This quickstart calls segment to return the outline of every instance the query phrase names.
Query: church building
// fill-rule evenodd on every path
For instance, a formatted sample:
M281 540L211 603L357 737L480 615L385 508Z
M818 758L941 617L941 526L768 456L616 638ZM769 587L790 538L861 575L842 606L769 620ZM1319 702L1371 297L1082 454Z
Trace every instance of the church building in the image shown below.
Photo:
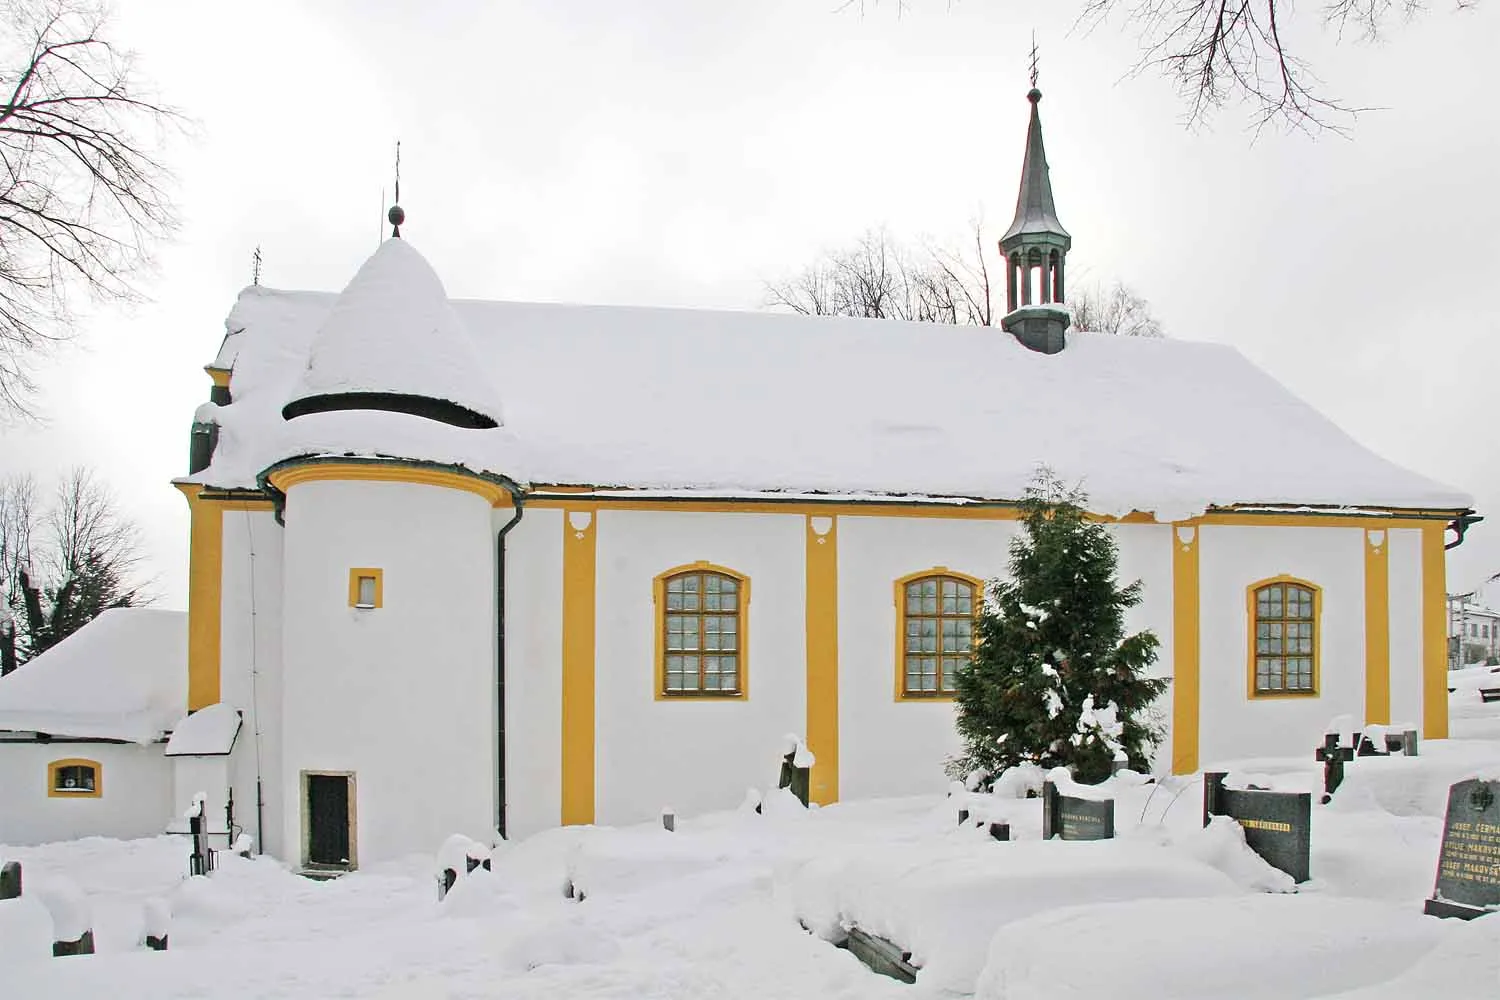
M1471 522L1470 497L1376 456L1228 345L1070 332L1065 275L1072 241L1055 207L1034 88L1016 216L1001 240L1008 308L1001 329L778 314L452 300L391 209L394 230L339 293L246 287L230 311L207 402L194 416L191 472L175 482L192 510L188 620L147 630L174 673L154 694L167 713L112 737L96 703L58 714L71 693L40 675L103 620L0 682L0 779L47 789L46 807L111 833L111 794L159 802L163 826L206 787L210 813L293 866L335 871L438 846L449 834L521 836L561 824L620 824L735 807L749 788L773 784L787 733L801 734L815 757L810 792L815 802L942 791L944 760L958 749L952 698L985 580L1004 575L1025 489L1042 466L1082 489L1119 544L1121 581L1142 580L1144 597L1127 622L1160 637L1162 771L1187 773L1220 759L1310 756L1330 718L1417 725L1428 740L1446 737L1444 552ZM214 722L168 757L166 741L206 711ZM51 789L85 774L100 796Z

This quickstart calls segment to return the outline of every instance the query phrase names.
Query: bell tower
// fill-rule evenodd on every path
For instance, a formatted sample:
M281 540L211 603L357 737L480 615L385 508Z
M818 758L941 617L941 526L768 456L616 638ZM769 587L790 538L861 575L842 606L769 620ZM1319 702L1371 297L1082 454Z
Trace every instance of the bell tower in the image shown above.
M1035 72L1032 88L1026 96L1031 105L1029 129L1014 220L998 244L1006 264L1007 312L1000 325L1028 348L1050 355L1064 350L1069 316L1065 306L1065 263L1072 239L1058 218L1048 170L1039 111L1041 91L1035 87Z

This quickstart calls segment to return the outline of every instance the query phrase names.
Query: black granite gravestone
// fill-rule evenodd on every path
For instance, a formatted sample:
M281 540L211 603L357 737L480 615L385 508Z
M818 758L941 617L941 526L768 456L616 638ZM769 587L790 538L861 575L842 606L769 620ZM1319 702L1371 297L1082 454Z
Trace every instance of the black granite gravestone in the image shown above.
M146 935L144 940L148 950L157 951L164 951L168 950L168 935L157 936L151 935Z
M1361 734L1358 738L1357 757L1389 756L1390 752L1383 738L1378 746L1367 734Z
M1246 844L1269 864L1290 875L1298 884L1309 879L1310 853L1311 793L1284 793L1255 789L1230 789L1224 787L1225 772L1208 772L1204 774L1203 823L1206 827L1213 815L1222 815L1236 820L1244 831Z
M1387 732L1384 737L1385 748L1389 754L1401 754L1405 756L1418 756L1418 732L1412 728L1399 733Z
M19 862L12 861L0 866L0 900L20 898L22 889L22 869Z
M785 755L782 763L778 788L789 788L804 806L809 805L810 775L810 769L805 767L797 767L794 762L796 754L795 749Z
M1332 795L1343 781L1345 763L1352 761L1355 755L1353 748L1340 746L1338 733L1327 733L1323 746L1315 751L1315 758L1324 763L1324 794L1321 800L1326 805L1331 799Z
M1064 795L1058 792L1054 782L1046 781L1043 786L1043 840L1050 840L1054 835L1064 840L1094 840L1114 838L1114 799L1094 800Z
M1010 825L1006 822L991 822L988 826L988 832L992 839L999 841L1010 841Z
M1424 912L1430 915L1469 919L1500 911L1500 781L1470 779L1450 786L1436 883L1433 897L1425 902Z

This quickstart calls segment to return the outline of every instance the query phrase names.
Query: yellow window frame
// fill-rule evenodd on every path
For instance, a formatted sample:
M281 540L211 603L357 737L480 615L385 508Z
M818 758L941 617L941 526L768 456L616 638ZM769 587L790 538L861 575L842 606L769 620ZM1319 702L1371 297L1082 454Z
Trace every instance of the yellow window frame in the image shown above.
M47 773L47 797L58 798L98 798L102 796L102 765L96 760L81 758L67 758L49 762ZM59 789L58 784L58 772L64 767L90 767L94 774L94 786L92 790L76 789Z
M1284 574L1256 581L1246 587L1247 632L1247 695L1252 700L1319 697L1321 692L1321 660L1323 593L1321 587L1303 578ZM1312 667L1311 690L1259 690L1256 683L1257 649L1257 595L1260 590L1273 585L1290 585L1309 590L1313 595L1312 640ZM1284 618L1268 620L1284 622L1292 620ZM1283 646L1282 660L1287 655Z
M667 569L653 578L654 626L654 657L655 699L661 701L704 701L729 702L748 701L749 692L751 579L747 576L731 568L705 561L698 561ZM738 594L737 623L738 632L737 667L738 690L730 692L697 690L684 692L667 690L666 649L667 619L667 584L673 578L686 574L716 574L736 581Z
M383 607L383 568L361 567L349 569L348 600L349 607L364 610L377 609ZM360 582L362 578L374 578L374 599L373 604L360 604L359 599Z
M956 692L913 693L906 689L905 643L908 618L905 599L906 586L925 579L949 579L968 584L973 590L973 616L977 619L984 596L984 583L980 579L944 566L936 566L900 577L893 584L893 601L895 613L894 648L894 692L896 701L916 703L955 700ZM971 647L968 655L971 661L974 653L971 632ZM937 655L941 659L941 648Z

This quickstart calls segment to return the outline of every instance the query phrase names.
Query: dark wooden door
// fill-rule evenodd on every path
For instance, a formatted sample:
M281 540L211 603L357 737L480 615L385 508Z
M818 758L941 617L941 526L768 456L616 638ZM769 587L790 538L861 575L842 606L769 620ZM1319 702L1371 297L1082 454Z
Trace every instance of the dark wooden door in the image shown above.
M311 774L307 776L308 844L308 863L316 865L347 866L350 860L349 781L348 776Z

